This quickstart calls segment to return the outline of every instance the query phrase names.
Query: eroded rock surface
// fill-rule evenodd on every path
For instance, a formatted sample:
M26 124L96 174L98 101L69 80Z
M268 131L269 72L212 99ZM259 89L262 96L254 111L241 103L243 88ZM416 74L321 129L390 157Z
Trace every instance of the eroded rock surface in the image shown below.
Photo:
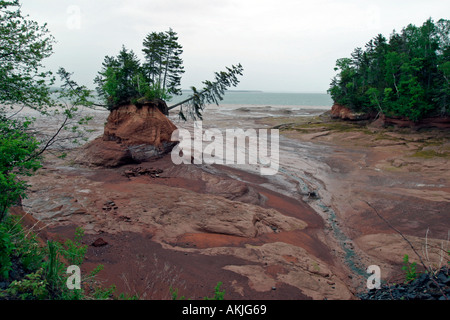
M87 265L97 261L111 267L107 277L120 288L126 289L120 278L112 269L126 270L125 265L143 265L144 270L150 270L158 256L151 256L163 251L180 270L184 268L179 257L184 255L197 256L196 261L210 257L220 262L220 269L205 270L209 265L197 265L196 273L208 272L221 275L215 280L226 283L229 297L251 299L255 298L330 299L351 299L354 295L341 279L343 272L328 253L323 254L326 246L320 239L322 232L317 226L317 221L311 218L312 212L298 206L288 216L268 205L273 201L269 193L262 195L254 186L216 174L210 173L195 165L174 166L166 157L153 162L112 169L63 166L59 159L50 162L34 176L30 178L32 188L28 199L24 200L24 208L53 232L60 234L75 226L82 226L85 230L90 252ZM136 253L124 251L124 235L138 234L149 240L132 244L138 248L150 247L149 241L162 246L157 250L151 245L153 251L145 251L149 256L147 263L136 261ZM146 166L150 168L161 168L157 178L146 175L128 175L123 173L145 170ZM127 273L128 280L138 282L139 273L132 275ZM195 286L195 281L186 285L187 291ZM179 273L180 278L190 278L189 274ZM293 205L286 203L286 208Z
M152 159L169 153L178 142L172 140L172 133L178 128L160 111L168 108L163 100L156 100L139 106L133 105L126 105L120 106L111 111L107 119L103 136L96 139L86 145L76 160L80 164L110 167L115 167L130 163L138 163Z

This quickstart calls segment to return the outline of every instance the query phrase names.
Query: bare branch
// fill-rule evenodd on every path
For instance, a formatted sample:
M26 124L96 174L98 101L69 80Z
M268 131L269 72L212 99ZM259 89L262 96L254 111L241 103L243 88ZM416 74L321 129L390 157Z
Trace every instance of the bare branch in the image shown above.
M387 220L382 216L379 213L370 203L364 200L361 201L365 202L370 208L374 209L373 210L381 220L383 220L387 225L401 236L409 245L415 254L416 254L425 270L429 270L426 266L422 259L422 258L416 250L410 241L396 228Z

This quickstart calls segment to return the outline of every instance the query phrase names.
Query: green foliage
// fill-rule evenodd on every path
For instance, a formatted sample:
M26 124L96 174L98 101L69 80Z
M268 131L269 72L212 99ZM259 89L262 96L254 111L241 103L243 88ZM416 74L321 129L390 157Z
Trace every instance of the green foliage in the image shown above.
M47 249L48 259L43 264L46 280L47 278L49 290L53 296L58 296L58 292L64 291L64 275L65 267L60 258L59 245L54 241L47 241Z
M106 288L97 287L95 290L95 292L93 294L93 298L97 300L104 300L109 299L112 297L116 290L116 286L114 285L112 285Z
M442 19L436 23L430 18L420 28L410 24L399 33L394 32L390 37L389 41L381 34L368 42L364 49L356 48L349 58L337 59L335 71L339 74L331 82L329 92L335 102L344 105L357 112L382 113L388 116L401 117L416 121L426 116L450 115L450 85L449 81L450 67L450 42L448 41L450 33L450 21Z
M30 232L25 232L17 216L8 216L0 225L0 280L8 281L13 268L23 270L25 276L18 278L17 272L5 291L0 292L0 297L11 299L33 300L46 299L74 300L89 299L112 299L115 292L115 286L104 288L97 284L96 277L103 268L103 265L99 265L86 277L81 279L86 289L68 289L66 283L68 275L66 271L67 267L62 261L62 257L68 259L68 263L83 263L87 246L80 244L84 233L81 228L76 229L74 240L67 240L62 243L54 241L48 241L45 247L40 246L35 235ZM118 298L130 300L137 297L121 294Z
M44 299L48 296L48 292L47 288L48 284L43 274L43 269L41 268L35 272L27 275L21 280L16 280L12 282L6 291L6 293L12 296L16 296L22 300L37 300Z
M80 265L83 263L87 249L87 245L82 245L81 240L84 235L84 230L78 226L75 231L75 236L73 241L69 239L66 240L63 246L60 247L59 250L70 265Z
M213 297L205 297L202 299L207 300L224 300L225 292L225 290L221 291L220 292L220 287L221 287L223 283L222 282L218 282L214 289L214 293ZM178 289L175 289L171 287L169 289L172 300L184 300L187 298L184 296L179 297Z
M123 46L117 57L106 56L102 65L102 69L98 74L94 81L97 85L97 92L106 102L107 108L111 110L118 105L130 103L133 99L137 99L144 96L149 89L149 83L145 77L144 73L138 58L132 50L128 50Z
M143 42L143 52L145 56L145 62L143 66L144 73L151 86L158 89L159 96L156 98L166 100L165 96L176 95L181 95L181 89L179 88L181 80L181 76L184 72L183 61L180 56L183 52L182 46L178 42L178 38L177 33L170 28L167 32L153 32L147 35Z
M178 42L178 35L170 28L167 32L154 32L147 35L143 42L145 61L142 65L134 53L123 47L117 57L106 56L102 65L102 69L94 80L98 94L106 103L107 109L112 110L121 104L136 103L141 97L149 100L160 99L167 101L171 100L173 95L181 95L180 87L181 77L184 72L183 62L180 56L183 52L182 47ZM215 73L215 81L203 81L205 87L200 91L192 87L193 94L187 99L171 107L181 106L179 113L180 118L186 121L188 117L195 119L202 118L202 113L206 103L218 103L228 87L235 86L239 83L237 76L242 75L243 67L239 64L224 71Z
M90 117L79 117L79 105L90 106L90 91L70 80L70 74L61 68L58 72L63 81L62 88L52 93L51 86L56 82L51 72L44 70L43 60L51 55L54 39L49 33L45 25L42 26L22 15L19 0L0 1L0 191L0 223L3 219L9 207L25 196L27 184L19 178L24 175L30 175L40 167L40 156L51 147L66 140L74 140L82 138L80 127L89 121ZM36 110L42 114L50 116L63 115L64 119L59 129L52 135L43 135L42 140L36 138L36 133L33 123L36 119L28 118L18 120L14 118L15 114L6 116L9 106L11 110L18 106L25 106ZM67 131L66 135L62 135L63 131Z
M405 254L403 260L403 264L402 269L405 273L407 282L415 280L417 277L416 267L416 263L415 262L411 263L409 262L409 258L407 254Z
M206 104L209 103L214 103L218 105L228 87L235 86L239 83L237 76L243 74L243 68L241 64L235 65L237 66L232 65L231 68L227 67L227 71L215 72L215 81L203 81L204 87L200 93L195 87L191 87L193 94L187 99L168 108L171 109L180 106L179 116L182 120L186 121L188 117L195 119L202 119L202 113Z
M145 99L149 100L160 99L166 101L172 100L172 96L168 94L167 90L162 89L159 83L149 84L149 89L145 92L144 97Z
M134 295L130 295L126 293L120 293L117 298L119 300L139 300L138 296Z
M61 150L65 149L57 144L75 143L78 139L82 139L86 131L83 127L91 120L92 116L84 116L80 114L79 105L90 106L91 93L83 86L79 86L70 79L70 74L62 68L58 72L63 82L62 87L55 93L59 102L51 101L51 112L42 107L39 111L50 116L62 115L63 119L60 126L50 137L46 136L40 141L35 137L32 128L34 119L28 118L19 121L5 115L0 111L0 191L0 223L6 214L8 208L21 198L26 197L26 190L28 186L19 176L31 175L41 166L40 162L42 154L50 148L56 146Z
M29 272L37 270L41 267L42 261L44 255L36 239L36 235L29 233L25 234L19 220L16 216L7 216L0 225L0 279L9 279L9 275L12 270L13 265L12 260L20 260L23 270Z
M62 86L56 90L50 88L56 82L52 73L44 69L43 60L51 55L54 40L45 26L40 26L21 14L19 0L0 1L0 278L3 282L12 281L8 289L0 294L11 298L29 299L56 298L61 299L82 297L81 292L69 291L65 285L65 266L60 259L63 255L71 263L82 263L87 248L80 243L82 231L78 231L74 241L68 240L63 245L50 240L45 248L40 246L35 235L30 232L25 233L17 217L7 215L7 210L26 195L27 184L22 180L23 176L31 175L41 166L40 162L42 154L51 147L63 147L63 143L69 142L73 143L84 138L84 127L92 117L82 115L81 106L92 107L92 93L84 86L80 86L71 80L71 74L60 67L58 74L62 81ZM6 113L17 107L29 107L43 115L61 118L61 124L53 134L40 134L44 138L36 139L38 133L33 125L36 119L23 117L19 120L14 117L21 111ZM20 276L25 273L25 277Z
M7 229L5 225L0 223L0 278L7 279L9 278L9 273L11 270L12 265L11 258L12 253L14 248L12 243L11 236Z
M39 159L36 155L39 145L36 139L27 133L29 122L20 122L8 119L0 115L0 207L0 223L6 214L8 208L22 197L26 196L25 191L27 187L26 183L18 178L19 175L30 175L40 167Z
M212 298L206 297L205 296L204 300L224 300L225 292L225 290L221 291L220 290L221 285L222 287L222 282L218 282L215 288L214 289L214 296Z
M178 288L174 289L171 286L169 289L172 300L184 300L187 298L184 296L179 297L178 294Z
M112 110L117 106L122 104L133 103L140 98L144 97L150 100L155 99L170 100L172 96L181 94L180 84L181 80L181 75L184 73L183 62L180 56L183 51L181 46L178 42L177 34L171 28L169 31L157 33L155 32L148 34L143 43L143 50L145 57L145 62L141 66L141 63L133 51L127 49L123 46L117 57L106 56L102 65L102 69L94 80L97 85L97 92L101 98L105 100L107 109Z
M32 107L38 110L44 105L48 103L50 90L49 84L53 84L54 80L51 76L51 72L44 71L42 61L51 55L53 50L52 46L55 42L54 38L50 35L46 25L41 26L34 21L29 20L21 13L19 0L13 0L11 1L0 1L0 109L4 109L4 105L11 105L17 103L22 103Z

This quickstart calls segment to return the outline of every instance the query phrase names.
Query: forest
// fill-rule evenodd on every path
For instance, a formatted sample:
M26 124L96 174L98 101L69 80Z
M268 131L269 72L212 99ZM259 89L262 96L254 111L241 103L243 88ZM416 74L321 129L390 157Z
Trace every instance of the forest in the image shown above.
M332 80L328 91L335 103L343 105L356 112L362 112L377 115L383 114L389 117L399 117L416 122L426 117L445 117L450 115L450 41L449 37L450 27L450 21L442 19L435 23L430 17L421 27L410 24L400 32L393 31L388 40L382 33L372 39L362 48L358 47L352 52L350 57L342 58L337 60L335 69L338 73Z

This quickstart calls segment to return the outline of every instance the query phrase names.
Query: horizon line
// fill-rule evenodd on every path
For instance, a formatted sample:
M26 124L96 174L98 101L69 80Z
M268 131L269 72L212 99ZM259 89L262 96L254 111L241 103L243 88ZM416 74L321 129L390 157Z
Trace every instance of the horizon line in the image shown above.
M328 94L327 91L321 91L317 90L311 91L291 91L287 90L285 91L279 90L281 91L273 90L268 90L248 89L250 90L242 89L229 89L224 92L250 92L269 93L291 93L310 94ZM180 91L187 91L191 92L193 90L189 89L183 89Z

